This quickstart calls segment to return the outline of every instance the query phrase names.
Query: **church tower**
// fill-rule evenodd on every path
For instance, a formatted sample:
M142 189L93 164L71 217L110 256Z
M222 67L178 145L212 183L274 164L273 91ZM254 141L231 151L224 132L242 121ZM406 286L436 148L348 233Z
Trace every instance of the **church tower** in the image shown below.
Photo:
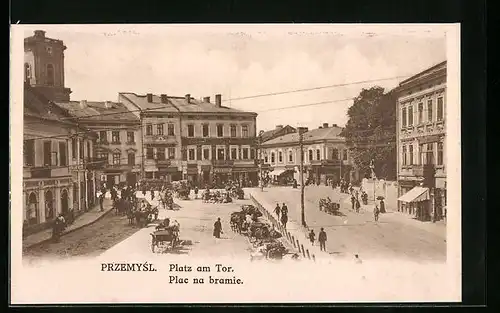
M24 78L25 82L46 96L50 100L55 101L66 102L70 100L71 89L65 87L64 80L64 51L66 48L62 41L45 37L45 31L39 30L35 30L33 36L24 39L25 62L24 65Z

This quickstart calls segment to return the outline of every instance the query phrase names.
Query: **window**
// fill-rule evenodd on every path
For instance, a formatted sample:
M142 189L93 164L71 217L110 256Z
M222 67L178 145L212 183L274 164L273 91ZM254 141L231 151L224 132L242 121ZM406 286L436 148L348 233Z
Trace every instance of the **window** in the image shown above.
M157 124L157 135L163 136L164 134L164 124Z
M332 153L332 159L336 160L339 159L339 150L337 148L333 148Z
M293 161L293 155L292 151L289 151L288 154L288 159L289 163L292 163Z
M282 151L279 151L278 154L278 162L281 163L283 162L283 155Z
M54 218L54 199L53 194L49 189L45 194L45 215L47 220Z
M232 148L231 151L231 159L236 160L237 158L237 150L236 148Z
M402 126L403 128L407 126L407 121L406 108L402 108Z
M26 210L26 218L28 225L36 224L38 221L38 200L35 193L31 193L28 199L28 204Z
M203 150L203 159L205 160L209 160L210 150L211 149L206 148L204 149Z
M53 51L52 47L48 46L46 48L47 53L51 55L53 52Z
M100 131L99 134L99 138L100 142L105 143L107 142L107 132L105 131Z
M44 163L43 165L46 166L50 166L52 163L52 154L51 141L45 141L43 145L44 149L43 159Z
M52 86L54 85L54 78L55 80L54 73L54 66L51 64L47 64L46 71L47 69L47 74L46 72L47 78L47 85Z
M90 158L91 156L91 146L90 141L87 141L87 158Z
M231 126L230 124L230 136L232 137L236 137L236 125L232 124Z
M413 165L414 164L413 161L413 145L409 145L408 149L409 159L409 165Z
M135 143L135 135L133 131L129 131L128 133L127 131L127 142L130 143Z
M408 108L408 126L413 126L413 108L414 107L410 106Z
M62 166L67 166L67 149L66 142L59 142L59 146L60 164Z
M207 124L203 124L202 127L202 133L203 137L209 137L209 125Z
M135 165L135 153L130 152L129 154L128 152L128 165Z
M407 153L406 146L403 146L402 149L402 164L403 166L407 165L406 159L407 161L406 155Z
M443 120L443 109L444 111L443 102L443 98L441 97L439 97L437 101L437 120L439 121Z
M255 159L256 151L255 149L251 148L250 151L250 159L254 160Z
M119 152L115 152L114 154L113 152L113 165L119 165L120 163L121 154Z
M271 163L275 163L275 154L273 151L271 154Z
M426 163L424 164L434 164L434 153L433 148L434 144L433 143L429 143L427 144L426 159Z
M149 147L146 150L146 159L153 159L154 157L154 152L153 148Z
M266 163L267 164L269 160L267 155L265 155L264 158L264 163Z
M189 124L188 127L188 137L194 137L194 126L193 124Z
M34 166L35 164L35 149L34 140L30 139L31 140L24 140L24 164L28 166Z
M28 82L29 82L31 78L31 68L29 64L27 63L25 63L25 80L23 81Z
M79 145L79 158L82 159L84 158L84 145L82 141L83 140L78 139Z
M432 122L433 120L433 105L432 100L428 100L427 103L427 118L428 122Z
M175 135L174 128L174 124L170 123L167 126L167 135L169 136L173 136Z
M242 151L242 159L246 160L249 159L249 149L247 148L243 148Z
M158 149L157 147L157 152L156 156L157 160L161 160L161 161L165 160L165 148L163 147L159 147Z
M443 165L443 160L444 156L443 149L443 143L441 142L439 142L437 146L437 165Z
M120 135L119 131L112 131L112 143L119 143L120 141Z
M243 125L242 128L242 137L246 138L249 137L248 129L248 125Z
M345 149L343 151L343 160L347 160L348 158L348 151L349 150Z
M222 124L218 124L217 127L217 136L219 137L223 137L223 126Z
M175 159L175 148L173 147L169 147L168 150L168 159Z
M309 162L310 161L314 160L313 159L313 150L309 150L308 153Z
M418 123L421 124L423 123L423 103L419 103L418 106Z
M319 160L321 159L320 150L321 149L317 149L316 152L316 159Z
M191 160L195 160L195 149L192 149L192 148L188 150L188 159Z
M217 148L217 160L224 160L225 158L225 152L223 148L219 148L218 150Z
M145 172L146 179L152 179L153 177L153 172Z
M146 135L150 136L153 135L153 128L152 124L147 124L146 127Z

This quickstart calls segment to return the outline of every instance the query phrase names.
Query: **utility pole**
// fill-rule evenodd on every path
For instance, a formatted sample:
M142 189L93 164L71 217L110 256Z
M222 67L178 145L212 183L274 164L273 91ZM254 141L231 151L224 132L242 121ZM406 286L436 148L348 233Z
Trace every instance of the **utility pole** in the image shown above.
M306 130L302 127L298 128L299 137L300 159L300 174L301 196L301 203L300 201L301 209L301 223L303 227L307 227L306 221L305 220L305 216L304 195L304 190L305 190L304 186L303 171L304 171L303 166L304 153L303 148L303 134Z
M76 137L77 149L76 148L77 154L77 159L76 157L77 163L77 174L78 190L78 194L77 192L78 198L78 209L80 210L82 209L81 196L81 188L80 169L80 137L77 133ZM76 129L79 130L79 127Z
M259 168L260 186L262 192L264 189L264 185L262 167L263 160L262 157L262 136L264 132L262 129L259 133L258 143L259 149Z

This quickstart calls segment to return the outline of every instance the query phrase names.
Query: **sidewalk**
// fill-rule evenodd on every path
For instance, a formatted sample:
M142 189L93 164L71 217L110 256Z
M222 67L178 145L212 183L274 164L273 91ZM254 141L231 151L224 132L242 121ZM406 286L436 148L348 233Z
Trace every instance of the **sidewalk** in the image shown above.
M90 210L86 212L75 218L74 223L68 226L61 235L64 235L96 222L106 214L112 210L112 201L108 199L104 199L104 211L100 213L100 208L99 204ZM28 236L23 239L22 246L24 250L33 246L46 242L52 238L52 227L42 231Z

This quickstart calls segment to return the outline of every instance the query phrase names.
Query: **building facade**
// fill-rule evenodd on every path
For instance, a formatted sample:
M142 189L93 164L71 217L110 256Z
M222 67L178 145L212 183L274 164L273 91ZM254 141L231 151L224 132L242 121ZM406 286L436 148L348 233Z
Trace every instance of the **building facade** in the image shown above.
M428 220L434 217L439 220L444 214L446 206L446 149L445 145L446 129L446 73L447 65L445 61L430 68L400 83L398 88L397 117L398 182L400 199L397 206L400 211L418 215L421 219Z
M275 129L267 131L263 131L263 132L259 134L259 136L262 142L265 142L272 139L292 133L295 133L297 130L293 127L289 125L284 125L286 126L280 125L276 125Z
M342 178L349 180L357 179L357 175L353 168L348 148L345 143L345 139L339 135L343 129L335 124L329 126L327 122L320 127L312 130L308 130L303 134L304 168L304 181L326 183L329 178L337 182ZM299 170L301 157L299 141L299 134L295 132L263 142L261 146L263 163L271 169L269 176L279 181L285 182L295 179L300 183L300 177Z
M144 164L144 179L162 178L168 181L187 180L201 186L218 184L222 184L229 180L241 181L247 184L257 184L256 145L256 113L241 111L221 106L221 95L216 95L214 103L210 102L210 98L206 97L202 100L195 99L188 94L183 97L174 97L163 94L159 96L148 94L142 96L130 93L120 93L120 99L131 111L136 110L141 118L143 136Z
M67 110L73 116L78 119L79 124L83 126L90 131L97 135L97 139L95 143L95 153L91 154L86 154L85 163L85 169L96 171L96 178L91 180L91 184L97 184L96 188L100 188L104 186L109 187L124 183L133 185L138 181L141 170L141 164L142 160L141 151L142 138L141 136L140 119L132 113L122 104L118 102L104 101L99 102L93 101L82 100L80 101L58 102L56 104ZM94 190L93 186L90 190Z

